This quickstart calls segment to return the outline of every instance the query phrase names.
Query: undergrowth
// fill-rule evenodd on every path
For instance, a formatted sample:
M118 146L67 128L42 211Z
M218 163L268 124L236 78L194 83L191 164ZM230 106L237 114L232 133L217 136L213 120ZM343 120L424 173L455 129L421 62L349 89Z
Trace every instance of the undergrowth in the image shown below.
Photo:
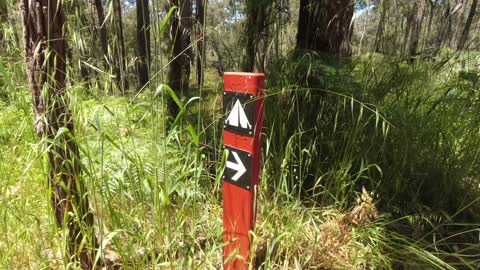
M480 131L478 70L476 66L454 64L455 59L444 62L420 62L413 66L394 58L376 54L364 55L344 65L314 53L296 53L276 63L267 78L265 124L263 131L263 161L256 228L252 235L253 246L251 266L260 269L478 269L478 198ZM82 159L83 178L87 183L100 244L97 260L121 261L124 269L218 269L222 267L221 175L222 171L221 130L221 79L209 71L206 85L197 99L181 99L182 116L175 121L164 116L166 102L171 96L160 82L139 94L117 97L106 94L102 83L69 83L69 92ZM2 57L0 64L0 269L22 269L75 268L63 259L62 246L66 244L51 217L48 203L48 188L44 178L41 150L33 132L29 93L24 80L22 62Z

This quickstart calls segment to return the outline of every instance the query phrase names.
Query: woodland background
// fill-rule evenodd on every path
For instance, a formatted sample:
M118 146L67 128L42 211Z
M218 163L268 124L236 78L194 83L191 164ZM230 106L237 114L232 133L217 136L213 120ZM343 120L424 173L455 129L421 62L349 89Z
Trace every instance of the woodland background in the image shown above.
M225 161L222 145L222 76L225 71L265 72L266 89L261 178L256 229L251 235L253 247L249 262L252 269L478 269L480 265L480 23L478 0L337 0L136 0L0 0L0 269L222 269L222 210L221 177Z

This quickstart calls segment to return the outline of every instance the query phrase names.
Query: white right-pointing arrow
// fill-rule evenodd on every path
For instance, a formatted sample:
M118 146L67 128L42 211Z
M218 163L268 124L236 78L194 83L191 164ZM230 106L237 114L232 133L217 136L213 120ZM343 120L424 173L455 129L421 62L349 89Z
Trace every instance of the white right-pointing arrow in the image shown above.
M232 177L233 182L234 181L238 181L238 180L246 171L246 169L239 156L237 152L233 151L231 151L235 159L236 163L228 161L226 163L226 167L236 171L238 172Z

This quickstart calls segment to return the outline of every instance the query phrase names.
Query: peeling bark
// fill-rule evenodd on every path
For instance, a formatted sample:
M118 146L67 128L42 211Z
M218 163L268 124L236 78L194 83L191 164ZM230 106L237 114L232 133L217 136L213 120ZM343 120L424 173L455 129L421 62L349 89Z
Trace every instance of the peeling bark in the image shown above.
M68 108L69 104L66 95L66 67L67 45L63 33L64 17L61 0L23 0L22 5L25 45L25 58L27 66L27 77L32 95L33 108L35 120L34 124L37 135L44 143L49 164L47 179L52 189L51 202L55 214L56 222L59 227L65 226L68 230L68 244L67 251L70 261L79 262L84 269L92 269L96 242L93 230L93 216L89 209L88 197L81 176L79 153L78 147L73 139L74 133L73 117ZM71 137L65 133L59 135L65 128L69 130Z

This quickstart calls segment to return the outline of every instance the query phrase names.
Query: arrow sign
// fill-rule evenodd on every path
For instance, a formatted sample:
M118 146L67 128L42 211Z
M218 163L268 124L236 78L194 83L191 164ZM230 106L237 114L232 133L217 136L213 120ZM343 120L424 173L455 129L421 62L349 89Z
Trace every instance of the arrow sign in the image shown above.
M232 153L236 161L236 163L229 161L226 162L226 167L236 171L238 172L232 177L233 182L234 181L238 181L241 176L246 172L246 169L239 156L237 152L233 151L230 153Z
M248 190L251 186L251 177L252 159L252 155L248 152L237 149L231 147L225 146L229 153L227 158L226 165L223 176L224 180L243 188Z
M255 108L255 100L253 95L249 94L234 92L224 92L224 113L227 117L224 121L224 126L225 130L231 131L239 134L253 136L253 132Z

